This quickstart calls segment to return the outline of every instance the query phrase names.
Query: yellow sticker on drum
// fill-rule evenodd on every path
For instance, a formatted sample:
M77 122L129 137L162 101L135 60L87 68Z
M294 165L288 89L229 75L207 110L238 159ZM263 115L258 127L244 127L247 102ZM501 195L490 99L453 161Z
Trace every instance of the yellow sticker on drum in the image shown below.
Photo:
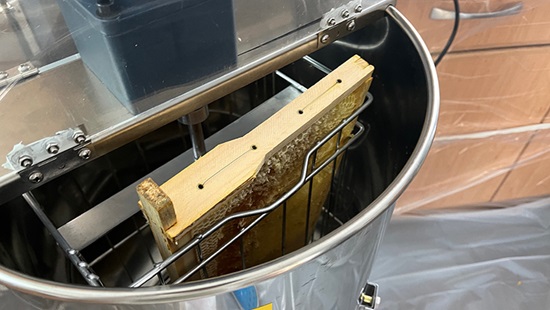
M273 307L272 303L268 304L267 304L254 309L255 310L272 310L273 308Z

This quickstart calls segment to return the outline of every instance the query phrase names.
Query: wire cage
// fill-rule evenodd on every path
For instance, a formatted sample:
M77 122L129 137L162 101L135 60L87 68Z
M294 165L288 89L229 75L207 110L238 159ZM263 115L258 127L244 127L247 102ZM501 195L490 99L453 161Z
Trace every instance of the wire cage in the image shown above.
M282 209L282 219L280 255L288 254L285 245L285 237L287 212L294 212L287 209L287 200L305 185L308 189L307 211L305 217L304 245L311 243L343 224L347 219L340 219L336 214L342 214L344 210L337 208L350 208L358 211L360 207L343 199L349 200L353 195L345 191L346 151L369 130L360 121L356 122L351 138L344 143L340 143L343 128L355 121L358 117L373 101L373 95L367 94L366 102L308 151L302 166L301 176L298 183L269 206L256 210L232 214L215 224L183 246L175 253L163 261L156 247L149 228L142 215L138 213L103 236L101 241L79 251L72 248L48 217L40 203L31 192L24 193L23 197L55 240L57 244L73 266L69 281L75 281L74 269L81 274L83 280L92 286L123 286L136 287L156 285L177 284L188 280L198 272L201 278L209 278L206 265L233 243L240 243L242 266L243 270L247 268L246 258L243 248L243 236L259 222L276 209ZM328 165L331 171L330 192L315 227L309 227L311 212L311 203L315 176ZM225 244L208 256L204 256L201 250L201 242L225 225L235 225L235 220L243 218L251 219L250 223L243 228ZM166 271L169 266L189 251L196 251L199 263L177 279L170 279ZM334 137L338 137L335 148L329 157L321 162L317 161L317 151ZM276 71L275 75L293 87L302 92L307 88L280 71ZM331 71L314 59L308 56L303 60L324 74ZM211 109L215 113L235 117L239 115L232 111L230 103L227 110ZM140 156L145 159L145 152L139 142L135 144ZM273 81L265 81L261 84L271 83L271 92L278 90ZM337 169L336 159L343 162L344 167ZM271 75L267 80L275 78Z

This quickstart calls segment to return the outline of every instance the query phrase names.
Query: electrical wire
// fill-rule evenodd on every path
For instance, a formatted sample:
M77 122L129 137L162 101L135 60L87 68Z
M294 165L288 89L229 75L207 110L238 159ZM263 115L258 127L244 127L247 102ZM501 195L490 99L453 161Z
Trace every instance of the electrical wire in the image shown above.
M460 13L459 0L453 0L454 4L454 8L455 14L454 23L452 31L446 44L439 55L438 56L434 63L436 67L439 63L440 63L444 56L446 55L454 40L458 31L460 18Z

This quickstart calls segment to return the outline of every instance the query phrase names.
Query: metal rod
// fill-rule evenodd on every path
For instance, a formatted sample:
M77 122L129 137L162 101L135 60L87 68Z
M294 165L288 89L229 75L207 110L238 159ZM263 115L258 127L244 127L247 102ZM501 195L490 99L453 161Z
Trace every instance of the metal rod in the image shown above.
M329 192L328 204L327 209L323 208L323 210L327 211L327 214L331 212L333 207L335 204L335 199L336 192L334 189L335 185L336 169L338 159L337 157L333 163L331 174L331 180ZM323 216L323 218L321 226L321 236L325 236L326 228L328 220L326 216ZM344 152L343 156L348 152Z
M189 133L191 139L194 157L195 161L206 153L205 140L202 126L202 122L206 120L208 116L209 112L206 106L192 112L184 116L179 120L183 123L188 125Z
M200 242L197 246L197 252L199 263L202 263L203 259L202 251ZM204 277L207 278L209 277L206 267L206 265L205 264L202 268L202 272L204 273Z
M282 240L281 249L282 255L285 255L286 253L286 246L285 248L286 242L286 216L287 208L287 204L286 200L283 204L282 226Z
M307 245L309 240L308 236L309 228L309 224L311 208L313 187L313 180L312 178L309 182L308 195L307 202L306 217L305 228L304 245ZM313 153L312 158L312 171L313 169L314 171L317 158L317 150Z
M149 226L147 223L143 225L138 229L139 230L134 231L127 236L116 244L111 246L111 247L104 252L93 260L90 264L88 265L93 266L103 259L115 250L119 248L126 242L138 234L144 229Z
M314 67L322 72L326 74L328 74L333 71L332 70L316 60L309 56L304 56L303 59L309 63Z
M31 192L27 192L21 195L39 218L46 228L69 259L84 278L91 286L103 286L103 284L98 276L94 273L78 251L72 249L67 241L63 237L44 212L41 206L34 196Z
M130 282L133 282L134 280L125 263L117 256L115 256L115 261L116 259L117 263L122 265L122 267L126 274ZM104 237L107 242L109 246L111 251L114 252L115 250L115 248L113 244L108 235L105 235Z
M293 79L278 70L274 73L276 73L276 75L280 77L286 81L292 86L298 90L303 93L307 90L307 88Z
M242 270L246 269L246 263L244 247L244 238L242 235L240 238L240 250L241 256Z
M206 149L204 135L201 123L196 124L188 124L189 132L193 149L193 152L195 160L196 160L202 156L206 153Z
M205 259L202 263L193 268L181 277L174 282L174 284L179 284L186 280L190 277L196 272L212 260L230 245L243 235L253 227L260 221L268 215L268 213L263 213L247 227L243 228L240 232L219 248L210 256Z

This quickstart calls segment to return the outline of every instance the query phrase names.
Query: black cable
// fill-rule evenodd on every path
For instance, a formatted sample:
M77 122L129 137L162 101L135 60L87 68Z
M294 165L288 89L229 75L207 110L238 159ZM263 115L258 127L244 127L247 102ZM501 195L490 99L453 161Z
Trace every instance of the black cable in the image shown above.
M434 63L436 67L439 63L440 63L444 56L446 55L454 40L458 31L460 18L460 13L459 0L453 0L454 4L455 16L453 28L448 40L446 44L439 55L438 56Z

